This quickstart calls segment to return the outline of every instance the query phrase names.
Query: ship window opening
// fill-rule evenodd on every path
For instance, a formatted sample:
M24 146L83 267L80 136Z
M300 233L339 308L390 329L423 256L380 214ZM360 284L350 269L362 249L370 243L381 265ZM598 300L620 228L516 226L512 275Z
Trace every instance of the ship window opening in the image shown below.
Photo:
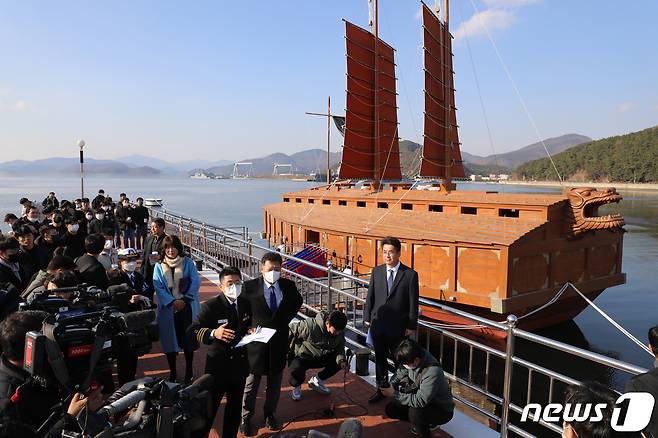
M314 199L310 198L308 200L309 205L310 204L314 204Z
M443 212L443 206L441 205L429 205L429 211L434 212Z
M357 201L357 207L366 207L366 202L364 201Z
M347 201L343 200L339 200L339 206L347 206Z
M284 197L283 200L283 202L290 202L290 198Z
M300 203L302 202L301 198L296 198L295 201L296 203Z
M331 204L331 200L327 199L324 199L322 202L323 205L329 205Z
M461 214L465 214L476 215L477 213L477 208L475 207L461 207Z
M502 217L514 217L518 218L520 213L519 210L515 209L499 209L499 216Z
M413 204L406 203L402 203L401 205L401 209L404 210L413 210Z
M377 208L381 208L386 209L388 208L388 203L386 202L378 202L377 204Z

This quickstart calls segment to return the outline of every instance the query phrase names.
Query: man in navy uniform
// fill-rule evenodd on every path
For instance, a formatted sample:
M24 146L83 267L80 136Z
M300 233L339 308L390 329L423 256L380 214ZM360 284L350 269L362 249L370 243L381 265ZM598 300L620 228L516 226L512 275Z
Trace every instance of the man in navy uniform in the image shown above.
M416 271L400 262L401 244L397 238L387 237L382 240L382 252L384 264L375 267L372 271L364 311L364 321L369 328L375 352L377 391L369 398L369 403L376 403L384 398L381 389L389 387L388 376L388 359L403 338L413 335L417 327L419 288L418 275Z
M280 395L282 375L286 362L289 346L288 340L289 324L301 307L303 300L293 281L280 277L282 264L281 254L277 252L267 252L261 259L261 271L262 275L245 283L244 288L244 296L250 301L253 317L252 324L277 330L268 343L253 342L247 346L249 362L249 375L246 382L243 402L241 432L247 436L251 436L256 432L252 429L251 420L254 413L258 389L262 376L267 376L267 387L264 406L265 425L271 430L279 430L278 423L274 416Z
M220 294L202 304L198 318L189 328L188 334L194 337L197 343L209 345L204 373L214 375L214 385L212 392L213 409L202 435L206 437L213 424L215 415L223 397L226 395L226 405L222 427L222 437L227 438L236 437L240 422L241 405L245 383L249 370L246 348L235 346L250 328L252 322L250 302L242 296L242 275L237 267L225 267L219 275L220 285Z

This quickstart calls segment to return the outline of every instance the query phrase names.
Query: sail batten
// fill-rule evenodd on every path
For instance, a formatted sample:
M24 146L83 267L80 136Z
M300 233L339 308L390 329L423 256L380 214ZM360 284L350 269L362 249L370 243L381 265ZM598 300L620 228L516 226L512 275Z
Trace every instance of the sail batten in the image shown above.
M377 50L375 50L375 37L372 33L346 21L347 77L347 92L343 151L339 178L344 179L369 179L374 180L379 176L388 180L401 179L398 130L396 79L395 74L394 49L381 39L377 39Z
M423 40L425 84L424 93L425 97L424 118L423 153L420 171L420 176L434 178L457 178L465 176L463 165L460 152L453 83L454 72L452 68L452 36L448 29L426 5L422 2L423 18Z

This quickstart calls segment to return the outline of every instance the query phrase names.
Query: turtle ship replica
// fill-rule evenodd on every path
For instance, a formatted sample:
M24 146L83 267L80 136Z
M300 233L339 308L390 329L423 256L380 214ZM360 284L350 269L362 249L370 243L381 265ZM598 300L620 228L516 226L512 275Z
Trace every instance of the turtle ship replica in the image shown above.
M616 189L568 188L560 194L478 192L457 190L452 178L465 177L460 151L454 95L451 40L448 24L448 3L444 2L443 17L422 3L424 63L424 139L419 176L428 180L420 190L417 182L402 180L399 149L394 49L377 36L376 1L372 32L346 21L347 91L343 149L338 181L334 183L285 194L282 201L264 207L264 235L273 244L284 241L295 247L310 245L322 248L336 269L349 266L355 274L366 275L381 259L381 240L386 236L396 236L402 243L401 261L419 272L420 296L494 320L503 320L507 314L526 315L551 300L566 282L571 282L592 301L608 287L626 283L622 267L623 218L617 214L598 216L598 207L622 200ZM533 330L571 320L587 307L587 303L570 288L554 304L519 321L523 328ZM451 314L423 309L423 317L450 323L468 322Z

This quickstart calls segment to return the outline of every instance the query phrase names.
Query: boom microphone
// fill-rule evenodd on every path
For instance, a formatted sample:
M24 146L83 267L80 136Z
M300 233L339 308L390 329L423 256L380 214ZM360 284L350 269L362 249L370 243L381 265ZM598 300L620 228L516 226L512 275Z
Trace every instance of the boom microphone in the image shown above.
M144 400L147 394L147 390L139 389L129 393L108 405L102 407L98 412L99 414L103 415L107 418L116 414L116 413L124 411L143 400Z

